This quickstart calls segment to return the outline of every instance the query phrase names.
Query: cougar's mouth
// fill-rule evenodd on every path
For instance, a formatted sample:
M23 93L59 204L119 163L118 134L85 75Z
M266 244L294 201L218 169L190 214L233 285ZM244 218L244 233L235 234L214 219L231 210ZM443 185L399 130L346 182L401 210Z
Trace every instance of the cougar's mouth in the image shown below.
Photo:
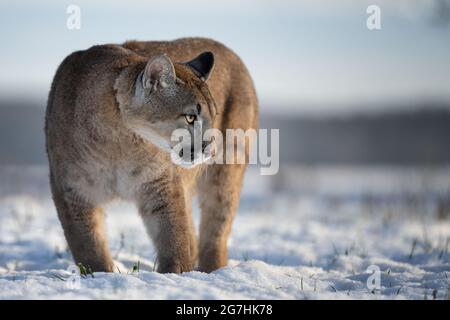
M214 141L207 144L205 144L200 152L196 152L192 149L186 153L185 148L183 148L180 150L176 150L172 149L171 156L173 163L181 167L186 168L192 168L196 166L207 162L215 156L217 151L216 143Z

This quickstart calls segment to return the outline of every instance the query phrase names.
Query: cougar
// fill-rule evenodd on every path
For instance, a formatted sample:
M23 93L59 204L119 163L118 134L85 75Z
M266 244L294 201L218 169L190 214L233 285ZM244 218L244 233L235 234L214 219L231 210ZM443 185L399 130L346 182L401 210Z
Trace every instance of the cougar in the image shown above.
M216 160L226 156L217 140L203 141L199 153L194 148L196 123L201 125L201 132L213 128L225 133L227 129L258 129L258 103L253 83L248 71L239 57L224 45L213 40L200 38L186 38L173 41L126 42L122 44L97 45L85 50L72 53L61 63L54 77L48 99L45 128L51 190L57 213L74 260L95 271L112 272L114 267L105 231L103 206L111 200L118 198L134 202L156 250L157 272L178 273L190 271L196 268L201 271L210 272L226 265L228 260L227 241L238 206L244 174L248 162L237 164L222 164ZM174 142L171 134L179 128L191 134L192 154L177 151L178 161L173 161ZM198 197L201 214L198 242L192 217L192 202L194 195ZM250 145L246 144L241 150L248 156Z

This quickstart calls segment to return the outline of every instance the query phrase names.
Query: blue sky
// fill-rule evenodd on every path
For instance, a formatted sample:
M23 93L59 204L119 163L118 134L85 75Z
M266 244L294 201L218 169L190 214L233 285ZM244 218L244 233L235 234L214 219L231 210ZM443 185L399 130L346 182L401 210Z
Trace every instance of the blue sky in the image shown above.
M72 51L87 48L95 44L115 42L120 43L128 39L151 40L172 39L185 36L206 36L224 42L241 56L253 75L263 108L276 105L282 111L343 111L363 105L367 108L390 102L412 102L430 99L450 101L450 25L438 27L432 23L432 1L412 0L382 1L266 1L262 0L238 1L185 1L179 0L159 1L20 1L5 0L0 3L0 38L2 42L0 53L0 97L16 96L45 99L54 73L61 60ZM366 28L366 7L375 3L381 8L382 30L370 31ZM66 9L73 3L81 8L81 30L66 29Z

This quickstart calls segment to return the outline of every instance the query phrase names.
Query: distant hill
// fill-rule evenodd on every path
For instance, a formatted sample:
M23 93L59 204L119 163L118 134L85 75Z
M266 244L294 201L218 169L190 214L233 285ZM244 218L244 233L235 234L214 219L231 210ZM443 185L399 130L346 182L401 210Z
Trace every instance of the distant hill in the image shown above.
M45 117L45 110L44 106L36 104L24 102L6 101L0 101L0 164L42 164L47 163L45 151L44 121Z
M280 163L325 164L385 164L412 165L416 164L429 165L450 163L450 111L428 106L420 111L402 111L374 114L363 114L341 117L306 117L298 116L290 117L269 115L261 117L261 128L280 128ZM46 164L44 133L44 106L37 104L12 101L0 101L0 164Z
M280 163L286 162L310 164L396 164L401 165L414 164L429 165L450 163L450 110L428 108L423 110L415 111L403 111L342 117L322 118L307 118L297 117L293 118L261 117L261 127L280 128Z

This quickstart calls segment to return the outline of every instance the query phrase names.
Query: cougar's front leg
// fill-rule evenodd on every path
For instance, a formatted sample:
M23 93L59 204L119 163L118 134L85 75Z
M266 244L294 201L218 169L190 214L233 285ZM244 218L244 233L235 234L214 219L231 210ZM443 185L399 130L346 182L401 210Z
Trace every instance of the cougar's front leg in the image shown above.
M206 272L210 272L226 265L228 258L227 240L231 230L232 223L236 213L239 202L240 192L242 182L245 169L245 165L212 165L208 170L208 175L206 181L199 185L199 196L201 211L199 263L199 270Z
M52 188L55 205L71 252L76 263L79 263L95 272L98 271L109 272L113 272L113 262L109 252L108 243L104 227L104 213L101 207L96 206L92 204L83 197L78 195L76 192L69 189L63 191L55 186L54 182Z
M138 201L139 211L146 227L147 231L152 239L157 251L157 271L163 273L178 273L192 271L193 267L190 251L190 230L189 221L186 212L183 190L179 179L171 177L163 177L145 184L141 188Z
M192 208L192 198L189 194L187 196L185 192L186 200L186 212L188 221L190 244L190 255L192 262L194 269L197 265L198 253L198 243L193 219Z

